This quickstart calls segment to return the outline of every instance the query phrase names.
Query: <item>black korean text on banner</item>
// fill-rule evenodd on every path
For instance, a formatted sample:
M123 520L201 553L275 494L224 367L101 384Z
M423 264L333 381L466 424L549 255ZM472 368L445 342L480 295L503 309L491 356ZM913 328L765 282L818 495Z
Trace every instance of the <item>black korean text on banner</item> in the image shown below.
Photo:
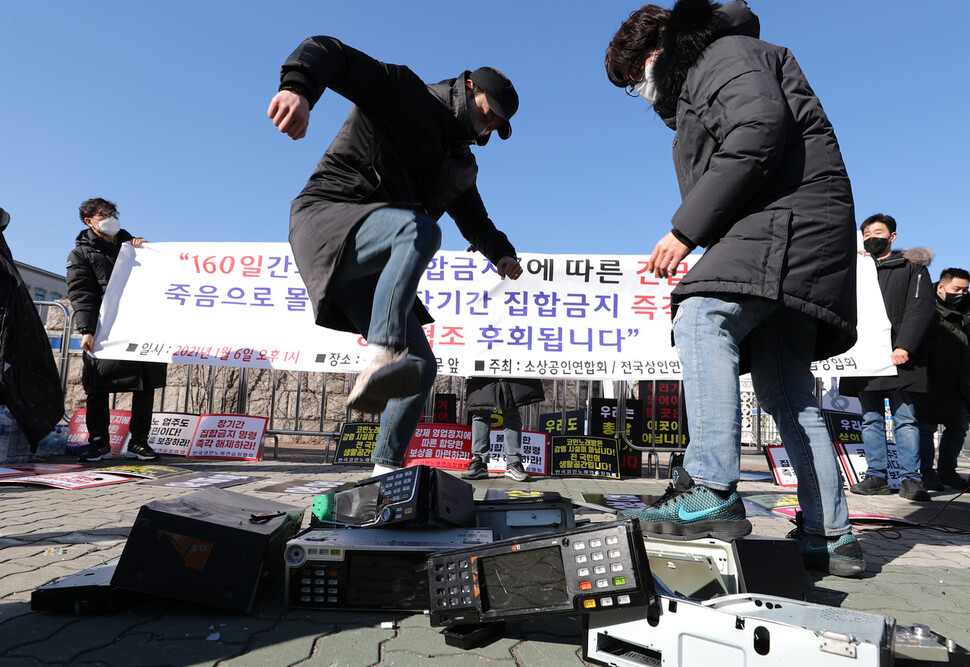
M550 474L556 476L581 476L620 479L619 448L616 439L590 436L553 436L551 440Z
M612 438L616 438L617 399L593 398L590 403L590 435ZM625 432L628 439L634 443L641 442L643 435L643 419L642 402L637 399L627 399L626 404L626 419ZM619 440L620 469L623 476L636 477L642 476L642 452L629 447L625 442Z
M332 464L370 464L380 427L375 423L345 423L341 429L340 436L336 444Z
M197 429L200 415L181 413L173 413L157 412L152 415L151 425L148 438L148 445L159 454L187 456L193 436Z

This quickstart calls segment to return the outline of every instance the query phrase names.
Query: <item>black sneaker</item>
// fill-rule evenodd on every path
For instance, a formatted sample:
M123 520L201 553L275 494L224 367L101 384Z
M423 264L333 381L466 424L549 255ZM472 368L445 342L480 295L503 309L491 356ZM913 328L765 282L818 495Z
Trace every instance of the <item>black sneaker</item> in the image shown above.
M935 470L930 470L927 472L922 474L921 478L923 486L926 490L939 491L944 491L945 487L940 477Z
M743 502L736 490L724 497L720 493L703 486L696 486L685 469L676 466L673 472L674 483L669 485L664 495L646 509L632 510L623 510L622 514L640 519L641 531L648 534L682 536L689 539L713 534L730 538L739 538L750 534L752 527L746 516Z
M473 456L466 470L460 475L462 479L468 479L472 480L479 479L484 479L489 478L487 464L480 458L476 456Z
M85 453L78 458L79 462L84 463L95 462L110 459L112 455L109 443L93 442L89 446Z
M508 463L505 476L519 482L523 482L529 480L530 477L524 468L521 462Z
M954 470L950 470L939 474L938 478L941 483L941 487L938 489L932 488L926 485L924 479L924 486L930 490L944 490L943 485L962 491L966 489L968 485L967 480Z
M126 450L125 456L129 458L136 458L143 461L156 461L161 458L146 442L136 441L130 441Z
M931 499L918 478L907 478L902 481L899 493L899 497L905 499L915 501L930 501Z
M787 537L795 540L807 569L818 571L842 577L861 577L866 569L863 552L860 544L851 533L830 537L809 534L804 531L802 525L802 513L798 511L795 520L796 528L788 533Z
M867 476L862 481L850 487L850 492L862 495L889 495L893 492L884 478L873 476Z

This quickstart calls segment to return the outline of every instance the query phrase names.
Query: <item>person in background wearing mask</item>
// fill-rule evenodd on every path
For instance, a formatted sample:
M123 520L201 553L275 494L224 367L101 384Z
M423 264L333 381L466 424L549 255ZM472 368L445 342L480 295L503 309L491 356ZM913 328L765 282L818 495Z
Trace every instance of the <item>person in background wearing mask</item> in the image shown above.
M875 261L878 281L891 328L891 360L897 371L895 376L860 378L842 378L838 389L842 395L858 396L863 413L862 433L867 465L865 479L849 488L852 493L867 495L889 495L891 490L886 477L897 472L889 470L884 411L884 401L888 399L891 413L901 481L900 497L911 501L926 501L931 500L923 485L919 470L919 431L915 408L915 395L926 392L927 384L925 334L935 312L931 280L926 267L932 259L932 252L922 248L900 252L891 250L897 236L897 224L893 216L877 213L865 219L861 225L864 249Z
M796 473L801 511L792 534L808 567L841 576L860 576L866 567L861 547L851 532L837 460L816 399L811 363L848 350L856 340L856 273L854 211L851 187L832 125L789 50L759 40L760 22L743 1L715 4L704 0L679 0L670 11L650 4L632 13L610 42L605 63L610 82L642 97L676 133L672 151L683 201L671 220L672 229L656 243L647 266L660 279L675 275L688 254L698 246L707 250L672 290L674 340L681 360L691 442L666 494L649 508L623 512L639 518L644 532L694 537L714 532L736 538L752 530L736 487L740 476L741 414L739 374L750 371L759 403L775 419Z
M916 411L920 434L920 467L924 488L942 492L946 486L962 491L967 488L967 480L957 473L957 463L968 428L968 406L970 402L970 298L967 293L970 286L970 272L960 268L947 268L941 274L936 286L936 316L932 319L924 342L928 353L928 393L916 396ZM939 439L938 461L935 471L933 466L935 453L934 436L938 425L945 427Z
M436 84L425 84L408 67L380 62L330 36L307 38L283 63L279 91L272 99L267 113L276 127L296 141L306 135L310 111L328 87L355 105L300 195L292 202L289 238L297 266L310 294L317 325L362 334L374 356L355 382L347 406L381 416L380 431L372 457L375 476L399 468L435 379L438 364L421 327L433 320L416 295L418 283L440 245L441 233L436 221L447 211L465 238L494 264L499 276L516 280L522 273L513 245L489 218L476 184L478 167L470 145L485 146L494 131L504 140L511 135L510 119L518 108L519 98L510 80L494 68L482 67Z
M159 456L148 444L155 389L166 385L167 365L162 363L100 359L90 356L94 349L94 339L103 298L122 244L129 242L137 249L147 241L120 228L117 206L106 199L95 198L84 201L79 208L79 216L86 227L76 236L76 245L67 258L68 295L74 311L76 329L82 336L83 364L82 383L87 394L86 423L89 435L89 448L80 458L80 462L93 462L111 458L109 395L115 392L132 392L130 435L126 456L146 461L158 460Z

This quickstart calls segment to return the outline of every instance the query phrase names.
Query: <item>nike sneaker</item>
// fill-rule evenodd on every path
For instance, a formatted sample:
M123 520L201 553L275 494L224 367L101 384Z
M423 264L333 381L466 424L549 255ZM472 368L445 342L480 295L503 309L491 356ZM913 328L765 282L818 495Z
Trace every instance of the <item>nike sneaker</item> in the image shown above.
M642 533L657 535L673 535L690 539L712 535L730 538L739 538L750 534L752 527L746 516L742 499L736 491L724 492L713 490L701 485L695 485L689 474L682 468L676 466L673 470L673 480L662 497L645 509L633 510L623 510L622 514L640 519Z
M802 524L802 513L798 511L795 520L795 529L789 532L787 537L795 540L802 556L806 568L842 577L861 577L866 569L863 552L860 544L852 533L829 537L805 533Z

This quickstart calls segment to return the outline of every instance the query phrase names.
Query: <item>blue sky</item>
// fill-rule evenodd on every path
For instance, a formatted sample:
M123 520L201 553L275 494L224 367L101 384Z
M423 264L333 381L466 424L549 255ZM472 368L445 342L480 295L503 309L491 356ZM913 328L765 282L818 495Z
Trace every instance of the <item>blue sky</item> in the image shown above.
M406 64L427 81L437 81L486 64L502 70L514 81L522 101L511 140L476 149L480 167L479 186L492 218L522 252L617 254L647 254L665 232L680 199L669 152L673 135L642 100L628 98L608 82L601 61L610 38L637 2L513 0L469 4L442 0L315 2L184 1L146 2L92 0L6 3L0 13L0 203L14 218L5 235L17 260L60 274L80 226L76 206L87 197L102 196L118 202L123 227L152 241L286 241L289 206L338 129L350 104L328 91L313 111L307 138L294 142L277 132L265 115L284 58L308 35L329 34L384 61ZM792 49L834 124L852 180L859 220L876 211L893 214L900 223L898 246L927 246L937 254L929 270L935 279L946 266L970 266L965 199L970 144L964 117L970 104L964 30L970 22L970 2L947 0L922 5L898 0L750 0L761 19L762 38ZM465 242L445 215L443 249L463 250Z

